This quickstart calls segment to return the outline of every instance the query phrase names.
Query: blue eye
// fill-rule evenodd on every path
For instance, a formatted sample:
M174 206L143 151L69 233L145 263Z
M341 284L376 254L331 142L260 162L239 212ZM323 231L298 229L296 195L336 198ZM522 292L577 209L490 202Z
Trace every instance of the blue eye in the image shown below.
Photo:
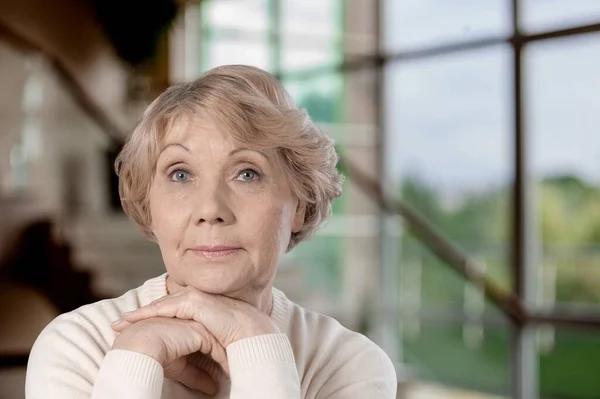
M259 175L257 172L251 169L247 169L243 171L238 175L237 180L241 181L248 182L258 179Z
M173 171L170 176L171 181L178 182L186 182L191 179L190 178L190 174L186 171L181 169L176 169L178 170Z

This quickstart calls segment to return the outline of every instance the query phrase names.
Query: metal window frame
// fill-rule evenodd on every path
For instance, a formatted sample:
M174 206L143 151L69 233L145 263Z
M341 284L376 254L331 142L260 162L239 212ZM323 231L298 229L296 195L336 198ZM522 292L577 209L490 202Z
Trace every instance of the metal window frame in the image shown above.
M512 94L514 147L512 205L513 232L511 243L511 270L514 292L524 305L526 309L535 311L533 302L536 286L533 274L536 270L534 225L531 217L535 211L535 206L531 201L531 188L528 183L530 172L527 161L528 153L525 123L523 79L523 50L529 43L596 32L600 32L600 23L580 26L527 35L521 33L520 0L511 0L512 33L510 37L502 39L491 38L427 48L409 52L386 55L379 54L373 60L362 60L366 64L372 63L380 68L389 62L395 62L485 48L504 43L509 44L513 54L512 74L513 84ZM559 325L570 319L569 315L554 312L547 315L534 314L524 318L523 322L512 322L512 328L510 374L510 395L517 399L530 399L539 398L539 374L537 353L535 343L535 325L545 320L550 324ZM590 315L589 319L584 316L579 318L580 325L597 326L598 315ZM349 68L360 66L357 62Z
M575 315L559 311L540 313L534 307L535 279L533 274L536 270L534 222L531 217L535 211L535 205L531 203L529 180L527 137L523 96L523 52L527 45L535 42L600 32L600 23L590 24L532 34L521 33L520 0L510 0L512 31L509 37L486 37L475 40L423 48L409 51L386 54L381 51L383 0L375 0L374 5L379 10L377 24L377 41L379 48L375 55L344 62L336 66L326 66L291 72L295 79L308 78L336 71L343 73L365 69L375 70L377 74L378 121L379 131L385 131L384 99L385 75L383 71L387 64L487 48L500 44L509 44L513 57L512 69L513 155L512 223L511 252L511 274L514 294L530 312L521 321L512 319L512 328L510 374L510 395L517 399L530 399L539 398L539 382L538 361L534 338L535 326L542 323L558 326L584 327L596 329L600 328L600 315L591 313ZM385 256L390 248L383 243L382 248L384 262L379 271L379 278L383 285L381 299L384 304L390 296L392 277L397 274L395 264L389 264L390 256ZM378 152L382 177L385 173L384 159L385 134L380 134ZM381 224L382 237L386 234L385 217L390 215L383 210ZM387 307L383 313L389 317L391 309Z
M384 155L385 141L384 88L386 84L383 70L387 64L487 48L500 44L509 44L513 57L512 69L513 155L512 223L511 252L511 264L512 290L528 312L522 320L510 318L512 328L510 374L510 394L517 399L539 399L539 377L537 353L534 338L535 326L542 323L575 327L600 328L600 315L591 313L575 315L555 310L550 313L540 313L534 308L536 259L534 250L536 238L534 220L535 205L531 201L531 188L528 183L529 179L527 136L523 96L523 52L527 45L535 42L600 32L600 23L589 24L531 34L522 34L521 27L520 0L510 0L510 8L512 31L508 37L486 37L479 39L387 54L382 52L382 16L384 0L374 0L374 7L378 9L376 25L378 50L375 55L344 62L336 66L326 66L291 72L295 79L310 78L335 71L343 73L370 68L377 73L376 93L378 104L378 128L380 135L377 148L380 163L381 179L386 175ZM388 245L383 242L381 247L383 263L379 270L379 279L382 285L381 303L389 303L388 299L395 296L389 293L396 289L393 277L397 275L396 264L389 261L394 257ZM382 209L380 224L383 241L386 234L385 219L391 215ZM398 314L398 308L394 309L386 306L383 313L389 318L390 312ZM279 70L277 76L283 76L283 71Z

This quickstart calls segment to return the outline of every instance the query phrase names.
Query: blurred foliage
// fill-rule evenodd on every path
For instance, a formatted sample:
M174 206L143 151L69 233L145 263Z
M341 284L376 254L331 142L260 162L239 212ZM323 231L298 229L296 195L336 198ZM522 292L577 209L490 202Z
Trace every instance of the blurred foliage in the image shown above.
M457 386L474 390L491 392L503 395L509 395L510 336L508 326L489 326L485 328L485 338L480 347L471 349L464 345L462 325L436 325L423 325L419 338L415 340L405 340L405 358L421 378L452 386ZM557 330L555 337L555 346L551 353L540 355L539 364L541 398L563 398L596 399L600 398L600 381L597 377L597 370L600 363L600 340L597 334L592 332L569 330Z
M304 96L302 96L298 102L298 107L306 109L311 118L315 122L331 123L335 121L337 110L337 102L334 96L315 91L306 93Z
M541 257L543 263L553 263L557 268L557 301L600 303L600 223L600 189L588 184L574 176L560 176L543 179L536 187L536 203L538 211L539 232L543 249ZM508 187L503 187L483 193L469 194L444 202L442 193L413 176L404 180L401 190L402 198L429 220L450 239L478 260L484 260L487 264L489 273L508 288L508 256L511 213L510 208L510 192ZM431 263L436 261L410 233L403 237L403 259L419 258ZM457 282L454 298L458 300L461 295L458 288L461 283Z
M600 190L572 176L563 176L545 180L538 188L538 195L541 206L539 213L543 243L544 262L553 262L557 268L557 301L600 303Z
M556 301L600 303L600 189L572 176L547 177L536 184L537 223L543 246L540 256L545 265L555 263L557 272L556 285ZM442 192L425 183L417 175L405 180L401 188L401 197L428 219L449 238L478 262L485 262L487 271L495 281L510 289L508 258L510 229L510 187L501 187L482 193L466 193L462 197L447 199ZM486 325L484 339L481 346L473 349L465 345L461 324L424 326L417 338L404 340L405 358L423 378L454 386L503 394L508 394L509 338L506 327ZM543 398L600 398L600 384L595 372L600 364L600 353L597 335L586 335L581 332L558 330L554 350L540 356L540 388ZM405 270L417 262L421 262L421 298L423 307L463 309L465 280L433 255L410 232L402 237L401 263ZM486 304L486 311L492 311L492 307Z

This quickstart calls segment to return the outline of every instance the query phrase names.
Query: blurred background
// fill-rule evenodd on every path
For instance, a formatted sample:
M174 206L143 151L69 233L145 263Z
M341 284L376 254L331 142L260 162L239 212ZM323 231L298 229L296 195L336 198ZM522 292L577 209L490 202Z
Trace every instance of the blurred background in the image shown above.
M102 298L117 296L164 271L158 248L144 239L121 211L112 163L123 140L150 101L170 84L193 79L214 66L234 63L255 65L274 73L318 124L335 139L342 158L340 168L347 176L344 195L335 203L332 218L316 237L288 253L276 283L295 302L338 318L345 326L368 335L385 349L397 366L400 399L451 398L600 399L600 111L600 0L157 0L150 2L138 0L4 0L0 2L0 398L23 398L24 371L30 347L40 330L58 314Z

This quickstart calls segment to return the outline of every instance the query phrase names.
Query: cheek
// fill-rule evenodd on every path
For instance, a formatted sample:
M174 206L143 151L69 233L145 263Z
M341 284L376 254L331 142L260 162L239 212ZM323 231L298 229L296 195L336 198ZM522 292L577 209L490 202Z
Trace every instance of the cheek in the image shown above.
M158 187L151 191L150 202L150 211L152 223L152 228L155 235L161 246L167 242L176 240L182 235L177 232L181 232L186 224L186 207L182 205L185 203L185 198L178 198L182 195L170 194Z
M259 212L255 208L254 212L248 213L251 217L249 221L249 233L257 245L274 252L279 252L278 247L287 247L287 243L291 235L291 227L290 212L285 203L264 201Z

